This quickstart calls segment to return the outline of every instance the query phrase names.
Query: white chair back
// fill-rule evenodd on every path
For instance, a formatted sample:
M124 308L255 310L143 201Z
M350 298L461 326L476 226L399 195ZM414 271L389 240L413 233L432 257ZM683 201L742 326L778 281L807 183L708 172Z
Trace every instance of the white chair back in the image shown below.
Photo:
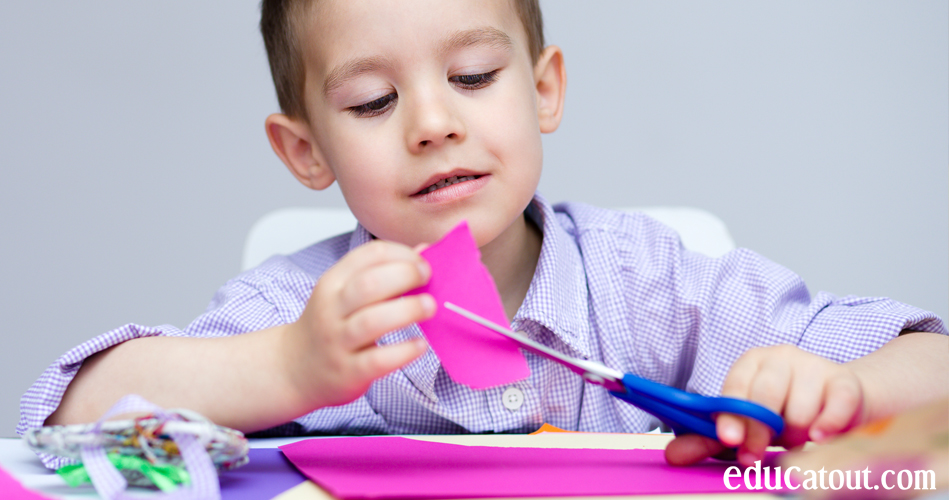
M242 260L242 269L246 270L258 265L272 255L293 253L314 243L338 234L351 231L356 227L356 220L349 210L344 208L286 208L267 213L253 225L246 240ZM724 223L717 217L706 211L689 207L643 207L619 209L629 212L641 211L677 231L685 248L714 257L720 256L736 247Z

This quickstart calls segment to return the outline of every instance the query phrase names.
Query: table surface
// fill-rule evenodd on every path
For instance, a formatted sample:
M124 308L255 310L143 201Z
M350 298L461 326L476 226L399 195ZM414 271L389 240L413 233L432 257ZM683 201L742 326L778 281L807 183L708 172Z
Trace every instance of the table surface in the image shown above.
M655 434L610 434L544 433L537 435L469 435L405 436L410 438L452 444L478 446L568 448L637 449L663 449L672 436ZM90 488L73 489L66 485L61 478L44 467L32 451L19 439L0 438L0 465L27 487L51 498L68 499L93 499L98 498ZM308 481L277 496L274 500L332 500L333 498L313 483ZM674 500L704 498L721 500L732 499L752 500L781 498L776 496L762 493L738 494L642 496L629 498ZM272 448L306 438L281 438L277 439L252 439L249 444L253 448ZM137 492L144 499L150 495ZM616 500L623 497L608 497L612 500ZM577 500L583 497L570 497Z

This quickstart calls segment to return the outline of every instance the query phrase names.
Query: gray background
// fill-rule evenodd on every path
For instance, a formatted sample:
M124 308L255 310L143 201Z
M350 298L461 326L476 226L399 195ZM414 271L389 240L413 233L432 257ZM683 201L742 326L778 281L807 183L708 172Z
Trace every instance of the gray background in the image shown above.
M545 172L540 188L550 200L577 200L605 206L688 205L705 208L725 220L739 246L749 247L803 275L810 287L842 294L885 295L947 315L949 235L949 9L946 2L789 2L545 2L548 41L563 46L569 77L565 117L561 130L545 138ZM257 28L258 0L135 2L105 0L94 2L6 2L0 21L0 299L0 435L13 435L19 397L54 358L85 339L128 322L184 325L201 312L218 286L239 271L242 245L251 223L270 210L288 206L344 206L339 191L311 192L295 182L269 149L261 123L277 106Z

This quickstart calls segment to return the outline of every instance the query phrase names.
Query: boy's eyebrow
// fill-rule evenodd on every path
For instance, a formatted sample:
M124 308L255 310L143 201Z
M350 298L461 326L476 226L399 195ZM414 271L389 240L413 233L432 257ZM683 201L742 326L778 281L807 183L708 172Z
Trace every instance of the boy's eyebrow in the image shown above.
M373 72L382 69L386 69L391 67L391 63L388 59L374 56L352 60L345 63L333 69L324 82L323 89L324 96L328 95L340 87L347 81L357 77L363 74Z
M501 30L491 27L485 27L456 32L449 36L439 49L439 56L443 56L448 53L461 48L478 45L483 45L504 50L509 50L514 46L511 38ZM388 58L374 56L351 60L333 69L324 81L323 92L325 97L340 87L347 81L366 73L391 68L392 64Z
M502 31L493 27L483 27L457 32L448 37L445 43L440 49L440 56L457 49L477 45L484 45L499 49L509 50L513 47L513 43L510 37Z

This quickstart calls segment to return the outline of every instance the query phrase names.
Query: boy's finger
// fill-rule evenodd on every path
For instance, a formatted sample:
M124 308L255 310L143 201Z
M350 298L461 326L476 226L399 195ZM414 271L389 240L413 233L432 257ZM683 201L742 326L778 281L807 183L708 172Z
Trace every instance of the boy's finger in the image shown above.
M862 391L858 381L852 377L833 377L827 383L823 409L812 426L809 432L810 439L816 442L822 442L828 437L846 430L853 424L860 411L862 402Z
M425 284L429 277L431 272L427 263L408 261L395 261L382 263L354 272L343 286L340 292L337 313L345 317L365 306L396 297Z
M793 375L791 386L783 415L785 419L785 431L782 436L786 446L795 446L807 441L808 437L806 430L810 428L819 413L824 396L824 389L823 378L820 370L799 370Z
M791 383L792 375L791 367L785 360L772 358L770 363L761 367L750 384L748 399L765 407L779 414L783 411ZM753 419L744 418L745 426L745 436L738 454L738 461L744 465L751 465L762 458L766 448L770 443L773 437L769 428L760 422Z
M723 413L716 416L716 431L720 441L729 447L736 447L746 440L746 422L744 418L731 414Z
M428 345L423 339L419 338L410 341L384 346L373 346L357 353L353 360L356 379L371 382L407 364L426 352Z
M772 435L770 428L758 421L751 419L747 419L746 432L746 437L738 452L737 458L740 463L745 466L752 466L756 460L761 460L767 447L771 443Z
M402 297L365 307L352 314L344 323L344 330L343 347L350 351L354 351L374 343L380 337L386 333L429 318L435 314L436 305L432 296L428 294L420 294L411 296Z
M697 462L709 457L717 455L726 449L721 443L703 436L695 434L689 434L677 437L666 446L665 453L665 458L669 464L679 466L689 465Z
M751 401L758 403L781 415L790 389L792 374L790 365L780 360L773 360L767 366L763 366L755 374L746 397Z
M749 350L736 361L729 370L722 387L722 396L748 399L749 395L751 384L760 368L760 360L755 350Z
M340 286L348 282L351 276L361 270L376 265L388 262L400 261L411 262L423 262L428 265L419 254L407 246L389 241L374 240L351 251L345 255L321 277L321 281L328 278L336 282Z
M722 387L722 396L744 399L749 399L752 383L760 369L760 361L757 351L753 349L746 352L732 365ZM746 427L744 418L729 414L719 414L716 418L716 431L721 442L730 447L736 447L744 441L746 436Z

